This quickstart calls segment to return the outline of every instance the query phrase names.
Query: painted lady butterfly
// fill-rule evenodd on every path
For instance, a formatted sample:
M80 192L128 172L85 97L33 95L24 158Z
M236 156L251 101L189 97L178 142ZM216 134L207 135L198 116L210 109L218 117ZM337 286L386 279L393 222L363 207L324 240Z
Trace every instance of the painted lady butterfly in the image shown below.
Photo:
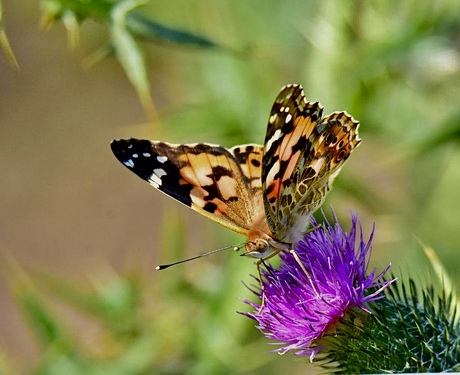
M345 112L336 112L322 118L323 107L317 102L307 102L301 85L287 85L281 90L272 107L264 146L253 144L236 146L230 149L206 143L181 145L140 139L114 140L111 145L113 153L124 165L154 187L205 216L232 230L248 237L245 247L245 254L260 259L265 259L285 249L290 249L293 242L297 241L306 230L311 215L323 202L331 187L331 183L350 154L360 143L357 132L359 123Z

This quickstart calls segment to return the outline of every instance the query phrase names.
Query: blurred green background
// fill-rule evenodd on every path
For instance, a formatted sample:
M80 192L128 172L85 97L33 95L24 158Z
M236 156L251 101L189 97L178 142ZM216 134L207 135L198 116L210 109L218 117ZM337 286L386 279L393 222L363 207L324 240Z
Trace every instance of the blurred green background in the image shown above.
M250 320L235 313L250 308L237 298L252 298L242 282L253 285L254 263L228 252L161 272L154 271L154 266L243 241L238 237L152 189L123 167L113 156L108 145L113 138L142 137L180 143L203 141L228 145L263 141L269 110L280 88L287 83L302 83L308 99L322 102L326 113L345 109L361 122L361 144L342 171L325 205L332 204L345 228L349 225L349 210L358 211L367 234L375 221L377 229L371 266L381 269L391 262L396 273L406 272L419 281L433 276L417 238L436 251L457 286L460 281L459 266L460 190L460 5L459 1L274 1L152 1L138 13L173 30L184 30L216 42L215 48L177 43L161 35L154 40L131 39L144 56L156 115L146 111L123 69L120 52L88 69L81 67L87 57L115 40L114 26L105 17L89 18L80 26L80 44L71 51L65 26L59 20L48 32L39 31L38 24L42 14L36 1L3 0L3 21L20 69L16 70L0 51L0 99L1 195L0 374L237 374L316 373L319 369L289 355L268 354L270 347ZM73 27L69 12L64 17L67 27Z

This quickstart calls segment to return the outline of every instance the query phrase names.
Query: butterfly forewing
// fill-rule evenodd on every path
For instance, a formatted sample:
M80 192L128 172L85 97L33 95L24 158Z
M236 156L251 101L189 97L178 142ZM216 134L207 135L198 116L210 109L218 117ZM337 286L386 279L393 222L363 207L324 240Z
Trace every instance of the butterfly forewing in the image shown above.
M257 217L264 213L261 192L260 173L262 154L262 146L248 145L237 146L229 150L221 146L206 144L175 145L163 142L134 139L113 141L111 147L116 157L128 168L157 189L163 192L200 213L239 233L247 235L252 228Z
M270 115L264 152L262 175L265 207L269 226L277 239L288 242L294 242L306 229L310 216L323 202L330 188L331 182L351 152L358 145L357 130L358 123L347 114L343 112L334 113L322 119L322 106L316 102L308 102L300 85L289 85L282 89L275 101Z
M319 103L311 103L306 101L301 87L297 85L290 85L284 87L278 95L271 109L264 147L264 154L262 172L262 178L265 208L269 225L273 232L276 233L278 214L285 184L289 182L301 159L311 148L309 137L322 113L322 108Z

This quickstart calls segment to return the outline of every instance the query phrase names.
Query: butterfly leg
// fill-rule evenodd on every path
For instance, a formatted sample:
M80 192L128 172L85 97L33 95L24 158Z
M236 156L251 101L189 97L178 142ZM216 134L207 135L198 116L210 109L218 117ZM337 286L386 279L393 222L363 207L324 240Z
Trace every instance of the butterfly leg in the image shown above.
M296 261L308 279L312 288L315 292L317 296L321 298L321 296L317 289L316 288L313 282L310 274L305 267L305 266L300 259L298 255L294 249L290 250L290 252L293 256ZM314 230L315 228L311 229Z
M307 230L304 234L305 235L310 233L322 227L322 224L317 224L317 225Z
M274 276L271 270L268 268L263 260L264 259L259 259L256 263L258 275L261 291L261 304L257 313L258 314L260 314L262 311L264 307L265 303L265 297L264 288L262 280L262 275L260 267L261 267L262 263L268 271L271 273L272 277Z
M264 307L265 301L265 295L263 287L261 268L261 265L263 265L273 279L277 278L276 277L272 270L267 264L265 261L278 254L280 250L274 252L268 256L264 258L260 258L256 263L261 290L262 299L261 297L261 304L258 313L261 313Z

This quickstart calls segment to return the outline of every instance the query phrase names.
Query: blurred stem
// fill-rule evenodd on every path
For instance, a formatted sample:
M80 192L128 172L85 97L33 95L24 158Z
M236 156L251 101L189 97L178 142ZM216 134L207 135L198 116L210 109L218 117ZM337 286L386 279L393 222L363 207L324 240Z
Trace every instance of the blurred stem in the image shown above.
M7 36L6 33L3 20L3 7L2 0L0 0L0 44L6 55L10 63L14 68L19 69L19 65L15 56L13 52Z
M150 92L150 86L143 56L141 51L132 35L127 29L126 22L127 14L132 10L142 5L146 4L146 0L128 0L121 3L113 8L111 13L112 19L111 31L112 39L118 58L126 73L129 79L135 88L141 101L143 107L149 119L152 123L156 123L158 118L156 109L154 105Z

